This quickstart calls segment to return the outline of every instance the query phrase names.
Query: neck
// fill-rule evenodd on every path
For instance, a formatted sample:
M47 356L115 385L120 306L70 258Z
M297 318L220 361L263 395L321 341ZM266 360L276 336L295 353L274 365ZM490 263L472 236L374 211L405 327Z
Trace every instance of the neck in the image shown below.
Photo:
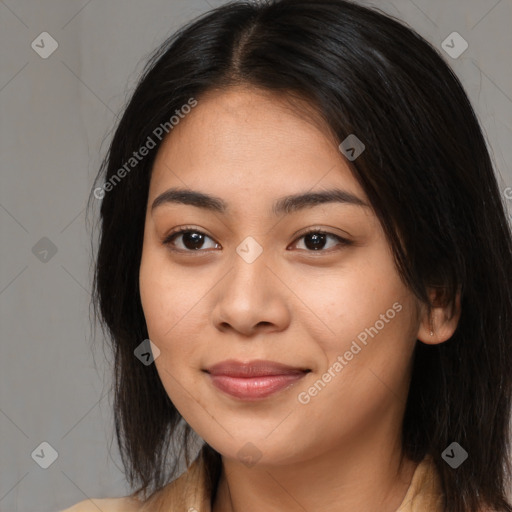
M361 438L357 443L352 439L349 445L327 450L317 455L295 463L282 465L258 464L249 468L238 460L222 458L222 468L215 500L212 512L280 512L284 510L292 512L351 512L356 509L360 512L394 512L401 504L409 486L417 464L405 458L400 466L401 447L399 437L393 443L389 443L389 432L382 430L369 441L368 432L361 432Z

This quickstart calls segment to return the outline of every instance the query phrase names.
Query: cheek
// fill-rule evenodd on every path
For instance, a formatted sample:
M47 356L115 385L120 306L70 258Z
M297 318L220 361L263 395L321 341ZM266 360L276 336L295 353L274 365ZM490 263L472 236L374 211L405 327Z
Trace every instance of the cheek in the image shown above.
M414 301L406 294L399 296L391 294L390 298L376 299L377 305L368 310L363 308L352 318L346 317L352 323L347 328L340 324L342 334L336 342L324 347L327 364L320 370L319 395L313 408L321 411L320 415L329 411L328 403L337 403L348 411L353 411L354 416L351 421L357 422L365 417L372 417L385 409L406 391L408 385L410 366L415 342L414 325L415 314Z
M197 269L183 268L172 264L166 252L156 249L143 250L139 276L140 293L142 306L150 339L160 350L160 355L155 362L158 371L166 389L174 394L177 383L173 383L173 376L191 390L189 379L193 378L201 364L205 341L202 335L207 329L205 323L210 316L204 314L204 303L215 282L211 275L202 275Z
M139 284L141 301L149 337L160 349L162 359L167 359L169 350L172 348L170 343L171 339L176 339L176 333L181 320L192 307L187 303L193 300L193 294L184 290L180 284L181 280L176 278L176 274L169 271L169 264L165 265L162 257L157 251L144 249L139 274Z
M347 259L341 268L311 275L308 280L289 277L294 284L294 290L304 306L305 313L300 321L327 354L331 356L349 349L351 341L359 335L364 341L365 332L377 323L379 333L401 332L408 326L401 324L404 314L397 311L409 297L409 292L400 280L389 254L382 248L375 247L375 250L355 253L353 259Z
M180 275L180 271L172 266L156 251L147 250L142 257L139 277L140 295L149 337L160 350L160 355L154 362L161 381L167 394L182 416L193 418L207 408L205 403L201 408L201 397L194 393L196 386L193 380L199 377L198 368L200 355L198 344L193 341L197 339L198 320L198 303L207 290L198 288L198 279L190 279L190 272ZM204 422L208 420L200 417L200 421Z
M150 247L144 247L141 262L139 274L139 283L141 302L150 336L163 341L172 336L181 318L187 315L188 311L192 312L194 304L200 299L200 281L191 278L190 272L184 274L178 267L171 265L165 250L157 249Z

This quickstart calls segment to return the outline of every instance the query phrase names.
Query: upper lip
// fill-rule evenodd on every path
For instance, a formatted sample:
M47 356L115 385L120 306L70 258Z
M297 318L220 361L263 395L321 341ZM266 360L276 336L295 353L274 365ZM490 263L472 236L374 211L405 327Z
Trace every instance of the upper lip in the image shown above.
M300 367L295 367L272 361L266 360L255 360L247 362L243 362L234 360L226 360L209 367L205 370L212 375L222 375L234 377L252 377L276 375L290 375L310 371L309 369Z

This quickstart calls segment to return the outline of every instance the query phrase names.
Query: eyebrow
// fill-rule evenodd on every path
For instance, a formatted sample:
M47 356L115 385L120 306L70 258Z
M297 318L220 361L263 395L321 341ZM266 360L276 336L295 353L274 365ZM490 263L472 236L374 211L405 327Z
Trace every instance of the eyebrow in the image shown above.
M272 207L272 213L277 216L283 214L287 215L302 209L328 203L338 203L347 204L370 208L370 205L355 195L347 191L339 189L331 189L322 191L300 193L286 196L277 199ZM165 204L185 204L224 214L229 211L227 203L221 198L197 191L186 189L170 188L158 196L153 202L151 208L152 213L157 208Z

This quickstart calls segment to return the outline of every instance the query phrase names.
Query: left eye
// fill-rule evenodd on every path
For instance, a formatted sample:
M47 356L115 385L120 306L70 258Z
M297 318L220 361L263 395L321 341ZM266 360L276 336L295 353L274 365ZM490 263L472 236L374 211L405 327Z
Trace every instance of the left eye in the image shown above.
M215 242L206 234L198 230L187 229L183 229L167 236L163 242L163 244L168 246L173 250L188 252L198 251L204 248L205 239L210 239L213 243L214 247L209 248L220 248L219 244ZM327 241L329 238L335 241L342 246L350 245L352 242L337 235L320 230L312 230L298 237L294 243L296 246L298 241L304 239L304 245L306 249L301 249L309 252L332 248L332 244L329 248ZM181 247L177 247L174 242L178 238L182 237Z
M316 251L323 249L329 249L333 247L326 247L326 240L330 238L336 241L341 245L350 245L350 241L341 237L337 235L320 230L312 230L302 235L298 240L304 239L304 245L309 249Z

